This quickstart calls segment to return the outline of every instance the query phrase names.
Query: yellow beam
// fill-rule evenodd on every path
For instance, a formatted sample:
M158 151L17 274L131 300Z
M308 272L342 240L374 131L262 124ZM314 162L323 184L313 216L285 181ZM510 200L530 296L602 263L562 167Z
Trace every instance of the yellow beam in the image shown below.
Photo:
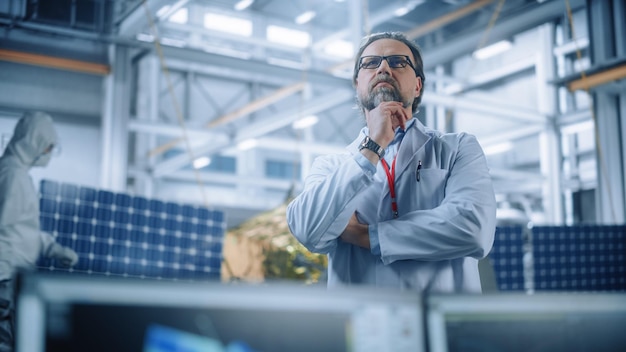
M206 127L211 128L229 122L256 111L283 99L304 89L306 85L305 81L281 88L269 95L256 100L232 112L213 120L206 125Z
M406 32L405 33L408 39L415 39L420 37L459 19L470 14L475 11L493 2L493 0L479 0L470 4L444 15Z
M3 49L0 49L0 60L9 61L23 64L27 64L79 72L100 75L107 75L110 71L110 67L107 65L75 60L42 55Z
M581 78L571 82L568 84L568 88L571 92L582 89L585 90L610 82L618 80L626 77L626 65L616 67Z

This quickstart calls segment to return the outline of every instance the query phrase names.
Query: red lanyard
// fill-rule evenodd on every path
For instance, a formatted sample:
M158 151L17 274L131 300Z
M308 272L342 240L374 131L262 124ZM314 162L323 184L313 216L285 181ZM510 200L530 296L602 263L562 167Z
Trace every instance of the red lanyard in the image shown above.
M396 201L395 186L394 179L395 181L395 167L397 154L392 161L391 171L385 159L381 159L381 161L387 176L387 179L390 191L391 201L391 206L394 218L398 218L398 206Z

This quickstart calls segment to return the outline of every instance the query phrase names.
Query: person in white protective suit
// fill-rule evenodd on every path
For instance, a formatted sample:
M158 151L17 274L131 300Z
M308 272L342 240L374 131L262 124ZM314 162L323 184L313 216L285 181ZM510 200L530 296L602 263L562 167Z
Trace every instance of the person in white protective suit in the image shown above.
M70 267L78 263L78 256L75 251L56 242L53 236L40 230L39 197L29 173L30 169L35 166L45 167L49 163L53 149L57 143L57 136L52 119L48 114L41 112L27 112L17 123L13 135L0 159L0 352L13 350L14 327L13 277L17 270L32 270L41 255L55 259L58 266Z

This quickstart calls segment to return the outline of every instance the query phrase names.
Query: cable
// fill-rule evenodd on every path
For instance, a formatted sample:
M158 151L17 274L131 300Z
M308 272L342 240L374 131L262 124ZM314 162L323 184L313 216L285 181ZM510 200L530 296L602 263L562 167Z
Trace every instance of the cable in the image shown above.
M154 42L156 51L159 59L160 65L166 80L168 91L172 99L173 104L179 124L183 133L183 139L185 144L186 150L193 164L195 157L191 147L185 122L177 100L173 90L168 68L166 66L158 34L158 32L145 0L143 0L142 4L145 10L147 19L154 36ZM209 205L205 190L204 185L199 173L199 170L192 166L197 184L200 189L203 203L206 208L209 208ZM235 277L232 271L232 269L226 258L222 255L222 263L231 278Z
M155 48L158 56L161 69L165 77L168 91L171 97L176 116L183 133L183 139L185 144L186 150L189 155L192 162L195 160L195 156L191 147L185 122L178 102L175 96L168 69L166 65L157 29L145 0L143 0L142 4L145 10L147 19L150 27L153 33ZM208 201L205 193L204 186L197 168L193 167L195 178L200 189L204 205L208 208Z
M484 47L488 40L490 34L498 18L502 8L506 0L500 0L494 11L486 28L475 50L476 51ZM447 110L446 114L445 125L445 130L447 130L447 126L449 126L452 118L452 114L456 109L455 105L457 100L454 100L453 107ZM462 82L466 82L470 74L473 70L475 65L475 61L473 59L470 63L470 67L465 71L465 75L461 81Z

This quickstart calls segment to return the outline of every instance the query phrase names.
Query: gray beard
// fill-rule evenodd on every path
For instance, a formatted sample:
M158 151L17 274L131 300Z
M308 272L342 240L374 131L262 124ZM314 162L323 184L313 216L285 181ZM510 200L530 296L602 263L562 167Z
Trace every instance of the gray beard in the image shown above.
M395 101L403 103L404 108L408 106L408 104L404 102L401 96L398 91L392 88L388 87L380 87L373 90L365 97L360 97L359 102L362 108L367 109L365 110L370 111L377 107L380 103L390 101Z

